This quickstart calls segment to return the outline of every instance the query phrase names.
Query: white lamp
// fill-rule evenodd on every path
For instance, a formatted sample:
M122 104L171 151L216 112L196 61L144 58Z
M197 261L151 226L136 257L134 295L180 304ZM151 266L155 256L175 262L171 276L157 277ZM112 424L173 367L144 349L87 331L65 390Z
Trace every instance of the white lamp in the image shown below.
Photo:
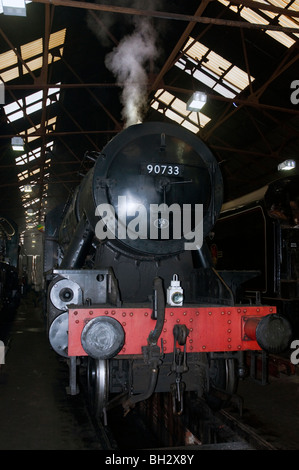
M296 163L295 160L289 159L290 160L286 160L278 165L278 169L279 171L284 170L291 170L295 168L296 167Z
M22 138L20 137L13 137L11 141L12 147L13 150L22 151L24 150L24 143Z
M19 16L26 16L26 9L25 0L0 0L0 11L3 11L4 15Z
M207 96L204 92L196 91L196 93L195 91L189 100L188 99L187 106L187 110L192 111L198 112L205 104L207 101Z

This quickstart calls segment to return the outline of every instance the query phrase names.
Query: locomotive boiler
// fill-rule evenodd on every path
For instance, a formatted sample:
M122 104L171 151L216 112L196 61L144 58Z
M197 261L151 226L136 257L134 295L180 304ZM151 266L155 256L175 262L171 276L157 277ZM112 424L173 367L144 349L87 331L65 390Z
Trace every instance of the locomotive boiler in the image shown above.
M107 410L120 403L126 412L140 401L145 400L155 392L170 392L173 397L173 411L183 413L184 393L192 391L207 399L211 405L220 406L236 391L238 376L244 373L244 352L259 350L276 351L286 348L290 338L290 324L278 314L274 306L236 304L232 288L215 269L205 240L217 220L222 204L222 176L216 160L206 145L197 137L182 127L162 122L149 122L129 127L118 134L98 153L93 153L94 165L84 178L67 207L58 207L47 215L45 231L45 275L48 287L47 312L49 339L54 350L68 361L70 375L69 392L75 394L78 390L77 376L79 367L85 370L90 402L96 415L106 418Z

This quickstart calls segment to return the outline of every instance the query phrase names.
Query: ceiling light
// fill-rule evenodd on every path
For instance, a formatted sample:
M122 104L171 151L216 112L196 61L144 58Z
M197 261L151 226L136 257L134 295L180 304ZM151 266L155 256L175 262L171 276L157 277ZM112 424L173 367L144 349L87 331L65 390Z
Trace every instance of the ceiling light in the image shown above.
M0 0L0 4L2 4L3 11L4 15L19 16L26 16L26 9L25 0Z
M13 137L11 141L12 147L13 150L22 151L24 150L24 143L22 138L20 137Z
M28 192L26 193L32 192L32 186L30 185L25 185L24 188L24 192Z
M192 97L188 100L187 105L187 110L189 111L193 111L197 112L203 107L207 100L207 96L206 94L202 92L197 91L193 93Z
M295 168L296 166L296 162L294 160L290 159L288 160L286 160L278 165L278 169L279 171L284 170L291 170Z

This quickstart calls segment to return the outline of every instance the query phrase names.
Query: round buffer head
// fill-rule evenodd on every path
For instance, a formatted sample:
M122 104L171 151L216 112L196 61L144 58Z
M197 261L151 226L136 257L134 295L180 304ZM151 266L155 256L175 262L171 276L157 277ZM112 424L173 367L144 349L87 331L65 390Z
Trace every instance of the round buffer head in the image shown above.
M81 336L81 341L83 348L88 355L95 359L109 359L117 355L124 345L125 335L123 328L119 322L116 319L108 317L98 317L89 321L83 328Z

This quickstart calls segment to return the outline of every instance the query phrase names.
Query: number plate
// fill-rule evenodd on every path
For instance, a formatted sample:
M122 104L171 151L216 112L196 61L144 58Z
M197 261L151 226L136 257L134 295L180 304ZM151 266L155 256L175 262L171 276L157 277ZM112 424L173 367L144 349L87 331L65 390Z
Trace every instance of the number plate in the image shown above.
M150 163L143 163L141 166L141 173L144 174L156 176L158 175L171 176L183 176L184 166L179 164L172 164Z

